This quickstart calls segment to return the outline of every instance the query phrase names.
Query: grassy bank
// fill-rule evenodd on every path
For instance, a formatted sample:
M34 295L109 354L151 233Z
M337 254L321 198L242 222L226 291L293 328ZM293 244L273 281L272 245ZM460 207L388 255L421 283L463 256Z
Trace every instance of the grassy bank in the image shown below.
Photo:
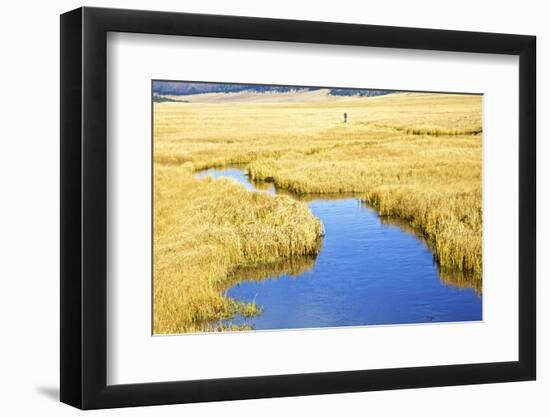
M254 315L254 306L242 306L223 296L223 290L240 277L234 271L254 267L261 279L261 265L317 251L321 226L305 205L281 196L273 197L247 191L242 187L225 180L194 179L191 172L209 167L245 163L253 178L272 181L279 187L299 193L355 193L384 214L397 216L421 231L445 269L471 271L480 281L482 272L481 253L482 223L481 190L482 147L481 96L417 94L410 93L371 98L341 98L322 101L317 95L310 101L290 100L286 102L200 102L195 96L193 103L155 103L154 147L155 185L154 288L154 333L203 330L216 320L229 317L241 310ZM342 123L343 112L348 112L348 123Z
M240 304L222 295L223 291L239 279L239 271L259 264L274 263L301 255L314 254L318 251L322 226L304 204L283 196L272 197L262 193L250 193L242 186L229 180L195 179L187 167L167 168L155 165L154 267L154 330L156 334L216 329L218 319L230 318L237 312L244 315L252 315L258 312L255 304ZM295 267L292 263L286 268L283 262L282 272ZM264 277L259 270L255 278L260 279Z

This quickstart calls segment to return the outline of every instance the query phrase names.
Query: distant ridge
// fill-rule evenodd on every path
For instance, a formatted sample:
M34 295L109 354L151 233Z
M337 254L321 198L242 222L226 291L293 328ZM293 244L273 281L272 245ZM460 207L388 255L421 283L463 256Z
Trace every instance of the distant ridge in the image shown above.
M337 96L360 96L369 97L385 95L390 94L395 92L393 91L384 90L370 89L346 89L334 88L330 90L330 95Z
M266 93L278 93L303 92L320 90L320 87L298 87L276 86L238 84L218 83L202 83L153 81L153 94L160 96L175 96L184 95L186 96L198 94L215 93L232 93L243 92ZM338 96L361 96L368 97L384 95L392 93L393 91L373 89L329 88L329 95Z

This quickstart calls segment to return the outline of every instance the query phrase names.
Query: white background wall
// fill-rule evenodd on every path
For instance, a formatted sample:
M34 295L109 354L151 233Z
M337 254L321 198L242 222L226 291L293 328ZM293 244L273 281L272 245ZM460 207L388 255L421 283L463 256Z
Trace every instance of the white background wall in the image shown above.
M1 24L1 109L0 186L2 198L0 205L0 316L2 335L0 346L0 410L3 415L75 415L77 410L58 403L59 273L59 14L82 5L76 1L63 0L55 2L7 2L3 4ZM286 0L263 2L251 0L205 0L186 3L181 1L89 1L85 5L207 13L242 15L434 28L533 34L538 36L538 222L538 333L538 381L534 382L291 398L99 411L93 415L180 415L184 413L195 416L296 415L400 415L414 416L517 415L542 416L550 413L550 363L548 359L550 328L546 322L550 314L550 304L542 302L550 296L549 267L545 259L550 247L550 221L541 214L550 210L549 192L546 186L550 173L549 165L542 166L550 157L550 148L542 139L548 132L548 121L542 120L550 96L549 85L542 72L548 72L550 32L544 2L527 0L517 2L466 0L449 3L438 1L335 1L331 2Z

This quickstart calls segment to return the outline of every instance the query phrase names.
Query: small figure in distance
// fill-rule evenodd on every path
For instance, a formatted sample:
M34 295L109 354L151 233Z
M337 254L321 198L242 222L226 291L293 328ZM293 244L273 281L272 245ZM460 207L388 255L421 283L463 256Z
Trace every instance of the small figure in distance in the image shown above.
M343 116L344 118L344 123L347 123L347 118L348 116L346 111Z

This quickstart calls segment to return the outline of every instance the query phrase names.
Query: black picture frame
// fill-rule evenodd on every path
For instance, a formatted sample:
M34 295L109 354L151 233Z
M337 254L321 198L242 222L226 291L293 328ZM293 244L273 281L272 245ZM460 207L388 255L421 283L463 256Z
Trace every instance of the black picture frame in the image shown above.
M82 409L90 409L335 393L533 380L536 376L536 51L536 38L532 36L272 19L83 7L61 15L61 203L61 353L61 401ZM107 385L107 284L107 180L106 41L108 32L119 32L278 41L515 55L519 57L519 320L519 361L505 362L282 375L119 385Z

